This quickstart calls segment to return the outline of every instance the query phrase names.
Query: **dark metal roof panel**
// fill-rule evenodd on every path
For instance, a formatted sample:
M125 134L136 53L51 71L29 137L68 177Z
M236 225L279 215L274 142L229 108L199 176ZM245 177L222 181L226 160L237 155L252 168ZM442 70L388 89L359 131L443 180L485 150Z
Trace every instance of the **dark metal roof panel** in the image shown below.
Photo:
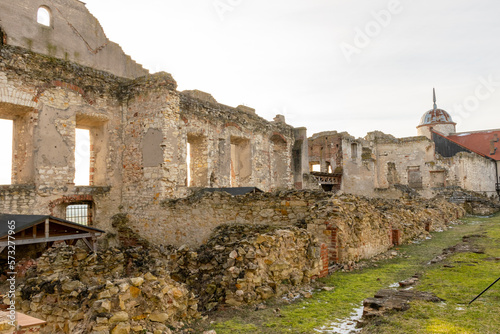
M488 157L496 161L500 161L500 130L487 130L483 131L471 132L453 134L448 136L447 138L452 141L474 152L483 156Z
M258 188L254 187L233 187L231 188L205 188L201 190L204 192L226 192L234 196L240 195L244 195L250 193L262 193L263 191Z
M57 221L68 224L72 225L78 229L82 229L92 230L98 232L105 233L105 231L92 227L75 223L67 220L55 217L48 215L22 215L4 214L0 214L0 238L5 237L8 233L9 229L8 222L11 221L15 221L15 231L16 233L25 229L29 228L42 222L49 218L50 220Z

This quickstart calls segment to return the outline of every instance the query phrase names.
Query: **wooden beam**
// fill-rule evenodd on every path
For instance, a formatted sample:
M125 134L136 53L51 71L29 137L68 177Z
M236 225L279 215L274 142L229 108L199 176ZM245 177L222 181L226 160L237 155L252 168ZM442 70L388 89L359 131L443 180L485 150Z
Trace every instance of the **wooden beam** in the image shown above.
M36 238L37 236L37 225L33 226L33 230L32 228L33 234L33 238Z
M70 240L77 239L92 238L92 234L91 233L87 233L83 234L84 233L76 235L71 235L56 237L42 238L30 239L16 240L16 246L21 245L32 244L49 242L60 241ZM4 246L8 246L8 242L6 241L1 241L0 243L0 247Z
M89 239L85 238L81 240L86 244L90 251L93 251L93 249L92 245L89 241Z
M92 235L92 241L93 251L96 252L97 252L97 241L96 243L97 239L95 233L91 233Z
M49 238L49 220L48 217L45 221L45 238Z
M100 232L97 228L97 231L93 228L87 226L74 223L68 223L56 220L53 219L52 222L56 224L68 227L75 229L78 229L83 230L87 232Z
M90 235L90 233L51 233L49 237L50 238L58 237L73 236L78 236L78 238L81 238L85 236L86 235ZM26 238L23 238L19 236L15 235L16 241L16 242L22 240L32 240L34 239L30 237ZM7 241L7 238L2 238L1 240L0 238L0 242L5 241ZM97 233L94 235L98 236L101 236L101 233Z

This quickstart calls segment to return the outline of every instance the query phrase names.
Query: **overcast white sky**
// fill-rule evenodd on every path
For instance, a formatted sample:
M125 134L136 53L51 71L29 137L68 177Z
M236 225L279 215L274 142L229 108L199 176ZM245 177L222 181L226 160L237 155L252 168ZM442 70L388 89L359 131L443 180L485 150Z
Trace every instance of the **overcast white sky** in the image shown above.
M416 135L416 127L422 114L432 107L432 87L437 89L438 106L450 112L457 122L457 131L500 128L498 109L500 105L500 18L500 2L491 0L419 0L217 0L86 0L87 7L100 21L108 37L121 45L127 54L153 72L164 71L171 73L181 89L198 89L211 93L218 102L233 106L243 104L256 108L258 114L270 120L278 113L285 114L288 123L296 127L306 126L309 134L328 130L347 131L358 138L369 131L378 130L400 137Z
M438 107L447 110L458 124L457 131L464 131L500 128L498 108L500 104L500 18L500 2L492 0L306 0L84 0L89 10L101 23L109 39L121 45L125 52L152 72L163 71L171 73L177 82L179 90L198 89L211 93L218 102L232 106L243 104L255 108L259 115L271 121L276 114L284 114L288 123L296 127L306 126L310 135L322 131L346 131L359 138L370 131L379 130L400 137L416 135L416 127L423 113L432 108L432 88L436 87Z

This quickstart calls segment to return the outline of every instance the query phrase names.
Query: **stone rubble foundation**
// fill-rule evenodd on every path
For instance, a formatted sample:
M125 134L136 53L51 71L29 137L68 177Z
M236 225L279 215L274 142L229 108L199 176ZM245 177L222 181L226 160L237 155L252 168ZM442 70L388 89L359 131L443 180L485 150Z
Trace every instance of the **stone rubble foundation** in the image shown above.
M26 279L18 284L16 301L20 311L48 322L42 333L91 333L95 334L148 333L166 333L200 317L201 312L249 304L258 304L272 297L295 295L318 277L326 276L332 268L353 269L359 260L373 258L397 245L419 238L427 238L430 231L443 230L466 212L462 207L442 200L404 199L400 200L370 199L348 195L332 196L331 194L290 191L273 195L267 194L234 197L224 194L208 194L171 203L169 209L165 206L165 214L174 207L181 212L192 209L192 220L186 220L186 224L199 219L197 212L203 212L202 208L218 202L217 217L222 220L212 230L210 237L200 247L184 245L178 247L155 243L138 234L126 215L116 215L113 225L120 231L117 240L122 246L118 248L110 248L94 253L72 246L62 246L49 249L26 270ZM241 218L224 220L231 214ZM212 220L213 216L205 216L205 220ZM252 221L253 217L260 217L258 221Z

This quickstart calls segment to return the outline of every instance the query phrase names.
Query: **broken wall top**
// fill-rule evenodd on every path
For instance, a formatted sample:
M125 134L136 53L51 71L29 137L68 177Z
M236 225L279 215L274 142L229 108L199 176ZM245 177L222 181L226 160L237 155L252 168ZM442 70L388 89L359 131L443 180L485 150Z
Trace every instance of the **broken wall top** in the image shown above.
M149 72L126 55L118 44L110 41L106 36L99 22L87 9L84 3L76 0L52 0L48 2L41 0L26 0L20 1L0 0L0 29L3 33L3 38L6 44L21 47L34 52L69 61L108 72L121 77L132 78L145 75ZM48 25L37 22L38 9L42 7L47 10L50 15Z
M283 122L271 122L259 116L254 112L250 112L240 106L235 108L219 103L214 99L200 98L200 96L185 92L179 93L180 101L180 108L181 114L184 118L185 122L192 117L205 120L212 124L224 124L224 126L234 126L250 133L254 132L263 133L275 132L279 135L289 138L294 138L293 127ZM286 142L288 140L282 139Z

